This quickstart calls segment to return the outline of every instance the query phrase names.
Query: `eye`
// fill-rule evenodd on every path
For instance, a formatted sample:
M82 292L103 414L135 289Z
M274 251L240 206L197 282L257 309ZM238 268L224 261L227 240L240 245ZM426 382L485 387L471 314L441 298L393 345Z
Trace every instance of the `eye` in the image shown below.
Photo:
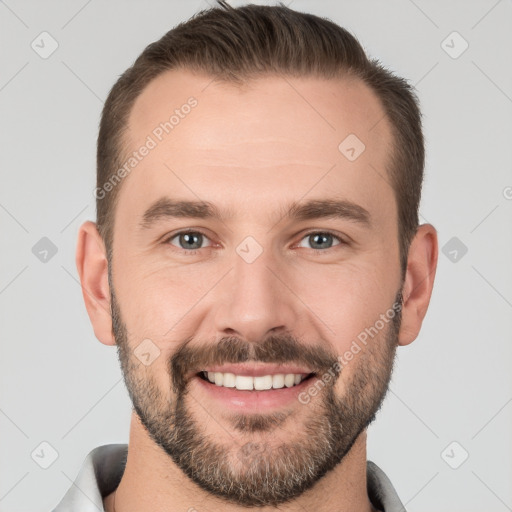
M338 236L334 234L327 231L317 231L306 234L302 240L307 240L311 245L311 249L319 251L332 248L334 246L338 245L345 244L345 241ZM334 244L332 242L333 238L339 242ZM300 248L304 245L299 244Z
M164 243L169 244L184 252L194 254L196 250L212 246L210 241L206 234L197 230L188 230L172 234L164 240ZM340 237L328 231L316 231L308 233L304 236L298 246L304 248L303 241L305 240L310 244L309 248L315 251L322 252L333 247L347 243ZM207 246L203 246L205 241L209 242Z
M165 243L169 243L172 245L176 246L172 241L176 238L178 243L177 247L187 252L196 250L201 249L203 244L204 240L209 240L207 236L200 231L194 231L190 230L188 231L183 231L172 235L165 240Z

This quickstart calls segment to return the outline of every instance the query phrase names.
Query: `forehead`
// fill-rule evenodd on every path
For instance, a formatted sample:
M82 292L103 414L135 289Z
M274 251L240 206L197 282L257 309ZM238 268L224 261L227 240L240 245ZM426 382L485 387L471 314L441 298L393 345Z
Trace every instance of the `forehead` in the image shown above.
M266 203L290 202L308 194L315 197L338 194L356 197L363 203L379 206L392 212L389 203L394 199L385 170L391 150L391 133L381 105L374 93L361 81L345 79L332 80L278 76L266 76L251 80L241 86L231 83L215 81L212 77L183 70L172 70L164 73L152 81L137 98L129 117L125 145L129 155L145 146L150 147L143 157L137 156L136 164L123 181L118 208L129 208L131 213L142 212L144 206L162 196L208 200L228 208L250 208L257 205L261 211Z

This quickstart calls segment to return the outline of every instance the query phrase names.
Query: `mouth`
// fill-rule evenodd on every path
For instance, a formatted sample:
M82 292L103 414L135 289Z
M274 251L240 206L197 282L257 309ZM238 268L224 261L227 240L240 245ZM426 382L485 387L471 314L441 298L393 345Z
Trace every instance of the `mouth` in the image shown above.
M231 388L238 391L260 391L279 390L285 388L293 388L298 386L307 380L309 380L316 374L312 373L280 373L255 376L239 374L228 372L207 371L203 370L196 374L200 379L217 387L226 388Z
M251 371L243 373L223 372L202 370L194 375L192 380L194 388L206 397L205 404L220 411L229 411L239 413L263 413L298 407L302 403L300 399L301 393L305 393L309 387L314 385L316 373L266 373L269 371L258 371L259 375L247 375Z

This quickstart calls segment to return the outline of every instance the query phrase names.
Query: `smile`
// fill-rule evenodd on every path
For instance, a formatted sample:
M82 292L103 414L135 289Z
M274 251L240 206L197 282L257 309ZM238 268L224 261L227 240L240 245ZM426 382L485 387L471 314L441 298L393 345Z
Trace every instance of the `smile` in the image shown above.
M254 390L261 390L280 389L285 387L290 388L300 384L300 383L313 375L312 373L308 374L301 373L277 374L257 376L239 375L228 372L224 373L222 372L202 371L197 374L201 379L206 380L219 387L234 388L247 391Z

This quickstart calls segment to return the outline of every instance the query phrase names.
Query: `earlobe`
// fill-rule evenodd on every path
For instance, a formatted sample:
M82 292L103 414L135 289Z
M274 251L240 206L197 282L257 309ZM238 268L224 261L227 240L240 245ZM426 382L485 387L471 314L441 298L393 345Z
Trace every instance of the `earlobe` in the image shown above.
M438 255L438 246L437 233L434 227L428 223L419 226L416 234L411 243L408 256L408 261L403 290L402 320L399 335L398 345L407 345L414 341L418 335L430 301L436 272Z
M115 340L112 331L112 321L110 305L110 289L108 281L108 262L103 241L94 222L86 221L79 228L76 252L76 264L81 284L84 302L96 336L99 341L107 345L115 345Z

